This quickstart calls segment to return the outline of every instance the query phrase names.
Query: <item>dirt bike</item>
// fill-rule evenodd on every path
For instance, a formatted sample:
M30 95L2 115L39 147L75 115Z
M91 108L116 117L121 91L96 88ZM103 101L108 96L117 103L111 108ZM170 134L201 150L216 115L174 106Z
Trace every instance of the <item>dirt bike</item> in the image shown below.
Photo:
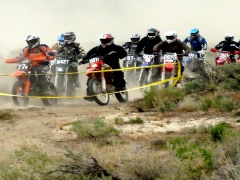
M41 88L38 83L38 77L36 74L36 70L33 71L32 61L26 59L20 62L19 63L17 59L6 59L5 62L8 63L18 63L16 70L13 75L13 76L17 78L17 81L13 84L12 89L12 94L13 94L12 98L15 105L20 106L27 106L29 103L29 96L43 96L42 91L41 93ZM51 81L51 75L47 73L45 76L46 76L47 80L47 92L48 92L47 96L51 96L51 98L41 98L43 104L46 106L56 105L57 103L57 98L52 98L57 95L57 91L54 85ZM42 59L37 59L40 60Z
M142 68L139 75L139 85L140 87L146 85L147 85L153 82L153 76L155 73L155 68L149 67L147 66L151 66L155 63L154 58L155 60L155 55L151 54L143 54L142 57L142 62L141 66ZM141 91L146 90L148 89L146 88L142 88Z
M123 91L116 92L116 88L113 84L113 75L112 68L108 65L103 62L104 57L98 56L92 56L89 60L89 65L87 68L86 75L87 75L89 79L87 84L88 86L88 91L90 96L93 96L94 101L98 104L101 105L106 105L109 103L110 99L110 94L108 93L114 93L115 96L119 102L123 103L128 101L128 91L125 90ZM109 70L106 72L97 72L95 71L100 71L102 70Z
M126 58L126 68L134 67L132 68L134 68L138 66L139 62L141 63L142 62L142 58L140 57L141 56L137 57L132 53L128 53L127 57ZM133 69L131 70L127 70L124 72L124 76L128 84L129 83L136 83L136 81L139 76L139 70L137 69Z
M192 51L188 54L189 55L185 57L182 62L184 67L184 75L189 78L192 79L192 78L196 78L199 74L201 70L202 69L204 64L202 63L204 63L203 59L200 58L200 54L196 51Z
M178 59L178 54L174 53L166 52L161 60L161 61L164 66L161 67L161 81L165 81L167 79L173 78L177 75L178 69L178 63L177 65ZM174 84L174 80L171 80L164 83L164 87L167 88Z
M76 92L76 87L74 83L74 76L71 72L71 67L76 66L77 66L77 64L71 63L71 58L67 57L69 56L60 55L58 56L57 56L52 67L52 71L54 72L53 81L57 89L58 95L64 95L65 92L66 94L66 96L75 96Z
M215 59L215 63L216 67L226 64L231 64L230 53L229 51L220 51L214 48L211 48L210 51L215 53L217 52L219 53L217 58Z

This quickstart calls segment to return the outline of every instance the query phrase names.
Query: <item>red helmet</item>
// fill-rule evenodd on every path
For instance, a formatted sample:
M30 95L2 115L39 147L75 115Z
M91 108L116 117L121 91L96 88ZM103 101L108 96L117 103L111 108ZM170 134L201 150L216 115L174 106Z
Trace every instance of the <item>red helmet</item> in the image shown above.
M103 47L109 46L109 45L113 44L114 40L113 42L114 38L110 33L104 33L100 35L99 38L101 43Z

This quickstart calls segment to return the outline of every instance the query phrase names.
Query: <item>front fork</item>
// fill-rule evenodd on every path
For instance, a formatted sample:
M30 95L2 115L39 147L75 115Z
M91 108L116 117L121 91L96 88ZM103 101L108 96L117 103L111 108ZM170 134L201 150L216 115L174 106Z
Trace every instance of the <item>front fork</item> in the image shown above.
M102 89L101 87L102 91L102 92L106 92L106 82L103 70L105 69L102 67L101 68L101 83Z

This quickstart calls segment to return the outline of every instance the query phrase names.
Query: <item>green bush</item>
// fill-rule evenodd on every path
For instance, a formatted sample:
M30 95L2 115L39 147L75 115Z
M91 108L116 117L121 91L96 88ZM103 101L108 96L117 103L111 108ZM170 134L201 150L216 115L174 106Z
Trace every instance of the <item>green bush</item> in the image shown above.
M114 126L109 125L104 122L104 119L98 119L96 120L91 120L85 121L87 120L78 121L74 122L73 125L73 130L77 133L78 137L83 138L100 138L109 136L114 135L119 135L120 132L113 127Z
M224 133L225 130L230 127L230 125L224 122L222 123L220 123L210 128L210 133L211 137L214 142L221 141L222 141Z
M195 80L191 81L190 81L186 83L184 88L185 92L186 95L199 92L205 90L206 88L206 84L198 79Z

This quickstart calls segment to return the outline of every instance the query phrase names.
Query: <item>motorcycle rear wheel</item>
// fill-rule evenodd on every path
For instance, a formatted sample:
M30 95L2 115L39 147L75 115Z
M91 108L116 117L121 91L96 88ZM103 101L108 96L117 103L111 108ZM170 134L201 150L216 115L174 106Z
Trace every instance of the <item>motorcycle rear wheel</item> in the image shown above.
M43 98L41 99L43 104L43 105L48 106L52 106L57 105L58 99L56 98ZM56 87L55 87L53 83L49 82L48 83L48 92L49 92L48 96L58 96Z
M107 105L109 102L110 98L108 93L106 92L102 92L101 82L98 79L94 78L92 79L90 79L88 83L89 94L92 95L96 103L100 105Z
M24 97L24 87L25 87L24 83L20 81L16 81L13 85L12 90L12 94L15 96L12 96L13 101L15 105L20 106L27 106L29 103L29 97Z

